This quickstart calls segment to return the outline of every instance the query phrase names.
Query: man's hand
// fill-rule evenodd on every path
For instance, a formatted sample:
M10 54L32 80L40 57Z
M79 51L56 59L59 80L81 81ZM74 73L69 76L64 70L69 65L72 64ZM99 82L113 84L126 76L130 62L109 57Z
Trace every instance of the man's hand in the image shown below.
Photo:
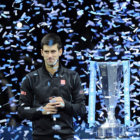
M46 104L47 105L43 107L42 110L43 110L42 113L44 115L53 114L57 114L58 109L56 108L60 108L58 107L63 108L65 107L64 99L63 101L62 97L50 97L49 100L50 98L50 103Z
M42 113L44 115L52 114L56 114L57 113L57 109L55 103L47 103L49 104L45 104L47 105L43 107L42 110L43 110Z
M65 106L65 105L64 101L62 97L53 97L55 98L50 97L50 101L54 103L56 108L60 108L58 107L64 108Z

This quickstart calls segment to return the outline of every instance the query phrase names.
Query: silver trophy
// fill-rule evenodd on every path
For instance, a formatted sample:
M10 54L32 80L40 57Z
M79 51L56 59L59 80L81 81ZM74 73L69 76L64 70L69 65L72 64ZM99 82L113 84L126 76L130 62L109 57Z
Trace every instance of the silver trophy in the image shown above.
M104 97L104 102L107 109L107 115L106 122L97 129L97 137L103 138L108 137L115 137L124 136L125 129L124 128L121 124L119 124L115 117L115 110L119 96L120 87L121 83L122 74L123 70L122 64L121 63L107 62L98 62L98 65L101 78L102 88L102 93Z
M126 60L122 61L110 62L103 62L91 61L90 64L90 76L89 95L88 114L88 118L89 128L93 128L93 132L95 137L102 138L119 137L123 137L127 136L126 132L126 128L130 127L130 97L129 93L130 79L130 62ZM96 96L98 92L103 94L103 100L105 104L107 112L107 117L105 123L99 126L99 124L97 127L96 117L95 119L96 109ZM125 114L124 119L124 124L122 124L116 119L115 114L115 110L118 102L120 98L120 93L123 93L124 97L124 110ZM97 86L98 86L100 90L97 90Z

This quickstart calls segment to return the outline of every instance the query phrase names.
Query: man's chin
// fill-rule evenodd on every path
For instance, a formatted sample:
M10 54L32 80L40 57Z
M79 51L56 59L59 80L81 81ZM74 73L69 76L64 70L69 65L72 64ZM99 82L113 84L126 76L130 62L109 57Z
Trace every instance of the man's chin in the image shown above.
M46 61L46 64L50 67L54 67L58 62L59 61L56 61L48 63Z
M54 63L48 63L46 64L50 67L53 67L54 65Z

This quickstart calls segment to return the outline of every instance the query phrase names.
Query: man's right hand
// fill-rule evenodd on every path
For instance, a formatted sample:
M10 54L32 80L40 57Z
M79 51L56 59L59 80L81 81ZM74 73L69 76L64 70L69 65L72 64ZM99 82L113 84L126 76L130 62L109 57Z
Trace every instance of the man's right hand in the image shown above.
M55 103L49 103L45 105L42 109L43 110L42 113L44 115L53 114L57 114L57 110L58 111L56 107L55 108Z

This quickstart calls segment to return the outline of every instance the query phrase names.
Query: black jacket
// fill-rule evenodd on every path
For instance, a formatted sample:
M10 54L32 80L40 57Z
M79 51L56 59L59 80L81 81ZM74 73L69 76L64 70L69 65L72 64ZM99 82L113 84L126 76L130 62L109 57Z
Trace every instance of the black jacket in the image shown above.
M21 92L19 102L18 112L20 117L24 119L28 119L32 121L33 123L33 135L51 135L56 133L57 134L74 134L73 127L73 116L82 115L84 115L86 111L85 106L83 91L81 85L80 78L77 72L73 71L67 69L62 66L59 66L59 68L57 72L52 76L46 69L44 64L42 67L26 75L26 76L23 80L21 86ZM61 96L63 99L65 103L65 107L58 110L58 115L59 113L60 117L56 119L55 123L52 118L52 115L43 115L40 109L42 109L39 107L43 106L49 102L49 97L51 97L52 96ZM51 129L55 124L59 125L62 128L58 130Z

